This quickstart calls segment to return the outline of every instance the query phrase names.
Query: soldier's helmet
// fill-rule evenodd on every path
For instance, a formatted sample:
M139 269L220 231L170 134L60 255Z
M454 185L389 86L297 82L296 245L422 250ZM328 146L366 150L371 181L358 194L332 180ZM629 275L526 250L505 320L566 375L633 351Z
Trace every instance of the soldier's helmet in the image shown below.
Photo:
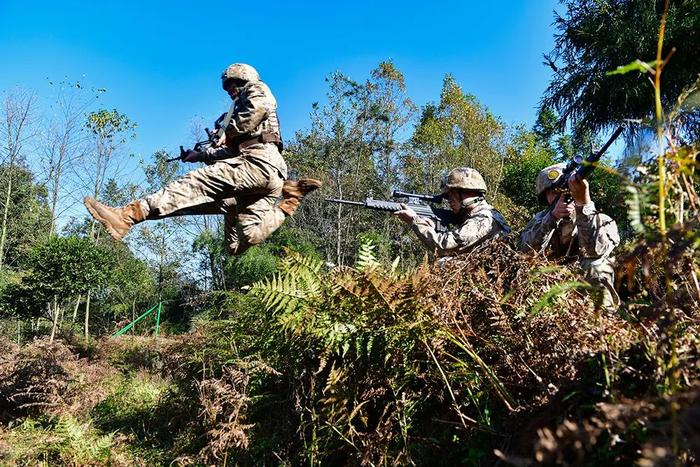
M565 163L559 163L547 167L540 171L536 179L536 194L541 205L547 205L546 190L552 187L556 183L557 183L562 176L566 165Z
M465 167L459 167L450 171L441 183L441 191L443 196L446 196L449 190L453 189L462 190L475 190L486 194L487 188L485 182L481 174L476 169Z
M259 73L251 65L240 63L236 63L227 67L222 73L221 78L224 89L226 90L227 84L232 82L228 80L236 81L240 83L260 81Z

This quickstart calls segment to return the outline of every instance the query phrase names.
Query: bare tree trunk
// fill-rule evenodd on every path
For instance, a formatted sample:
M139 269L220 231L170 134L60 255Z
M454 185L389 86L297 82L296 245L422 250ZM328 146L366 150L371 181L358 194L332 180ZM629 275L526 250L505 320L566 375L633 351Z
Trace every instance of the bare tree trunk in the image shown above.
M20 319L18 319L17 322L17 344L20 345L21 341L21 323L22 323Z
M54 296L53 305L53 321L52 330L50 336L50 342L53 342L58 322L59 312L59 307L57 301L57 296Z
M84 330L84 334L86 339L90 338L89 337L89 327L88 329L89 321L90 307L91 297L91 293L89 292L87 293L86 304L85 313Z
M77 102L70 97L60 96L58 105L61 119L50 129L45 151L47 167L49 195L51 212L51 226L49 236L51 237L56 233L57 214L66 164L70 164L79 143L78 138L80 130L79 119L83 116L82 112L87 105L87 101Z
M8 168L8 180L3 211L2 224L2 230L0 236L0 269L2 269L4 261L5 243L6 242L7 226L12 189L12 178L13 166L11 162Z
M59 305L60 313L58 325L58 329L62 329L63 322L65 313L64 307Z
M0 270L3 266L5 261L5 251L9 213L12 191L13 173L15 164L19 161L22 155L23 144L30 135L26 135L35 99L33 94L25 93L8 95L3 102L2 113L3 121L0 130L3 140L0 148L5 150L6 156L3 161L8 169L8 178L3 209L2 224L0 238Z
M342 210L341 212L342 205L339 204L337 208L336 225L336 265L342 265L342 251L341 247L342 241L342 216L341 218ZM336 178L337 190L339 199L342 199L343 195L341 181L339 173Z
M79 294L76 300L75 306L73 312L72 319L72 323L74 323L76 322L77 314L82 296L83 295Z

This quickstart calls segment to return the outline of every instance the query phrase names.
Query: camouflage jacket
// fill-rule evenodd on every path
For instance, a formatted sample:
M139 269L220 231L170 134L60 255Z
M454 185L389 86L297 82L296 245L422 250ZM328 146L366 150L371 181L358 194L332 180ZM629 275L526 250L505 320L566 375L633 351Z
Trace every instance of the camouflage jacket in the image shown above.
M595 206L592 202L584 206L576 206L575 220L557 219L546 210L536 214L522 233L520 239L520 250L526 252L540 252L551 258L567 256L591 260L609 257L614 249L620 242L619 233L615 221L608 216L596 210Z
M436 232L434 223L427 218L417 217L410 226L427 249L440 257L451 256L470 251L487 240L511 232L510 228L501 214L484 200L475 204L472 210L466 215L459 226L449 232L443 233Z
M277 102L268 86L261 81L247 83L241 90L237 99L231 121L226 130L227 141L232 143L241 138L249 139L266 133L275 135L281 140L280 128L277 113Z
M209 149L205 157L207 162L234 157L238 155L259 160L278 169L284 178L287 174L287 168L277 146L271 143L257 143L244 147L238 154L238 145L242 142L265 134L276 136L280 142L281 137L276 100L268 86L262 81L248 82L241 90L237 98L231 120L225 131L227 144L228 147Z

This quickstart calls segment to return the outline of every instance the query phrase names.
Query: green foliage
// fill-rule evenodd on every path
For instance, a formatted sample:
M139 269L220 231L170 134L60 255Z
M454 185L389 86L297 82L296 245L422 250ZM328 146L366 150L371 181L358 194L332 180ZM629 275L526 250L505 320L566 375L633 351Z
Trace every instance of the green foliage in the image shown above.
M167 382L159 378L154 378L142 373L135 373L120 378L113 391L107 398L96 406L92 412L92 417L96 425L109 431L118 428L123 430L131 428L135 432L141 431L139 426L143 420L154 415L157 409L160 398L171 388Z
M103 260L110 266L109 273L106 279L104 291L105 294L100 303L117 320L125 318L133 319L133 313L158 301L158 295L156 279L152 271L145 262L134 257L128 248L122 244L116 244L107 250L108 257Z
M554 50L546 57L555 72L547 90L543 102L545 107L552 106L569 121L583 123L593 131L618 125L623 119L652 117L654 113L654 101L651 97L647 80L641 73L649 66L641 61L655 60L659 27L663 2L640 0L566 0L566 15L555 17L555 23L558 30ZM687 85L695 81L700 70L700 48L697 43L697 32L700 28L700 9L696 0L672 0L670 6L666 26L666 35L663 58L673 46L677 50L664 70L662 101L667 108L671 107ZM698 137L698 112L685 121L685 129Z
M75 237L54 237L32 249L27 262L28 272L16 286L6 289L3 300L10 309L20 316L41 316L45 311L45 305L56 297L61 299L92 290L98 289L106 284L109 272L113 268L108 251L88 239Z
M285 251L290 250L318 259L318 255L313 244L305 240L298 229L291 227L281 226L265 243L252 247L242 255L228 259L226 266L227 283L237 288L249 286L256 282L270 277L276 272L279 259Z
M332 205L322 200L327 197L340 197L356 200L369 196L388 197L402 182L402 163L399 158L405 148L401 138L415 111L415 106L408 97L403 75L391 61L380 63L370 74L370 78L363 82L358 82L339 72L328 77L327 101L324 105L314 104L311 116L311 130L297 134L285 157L293 168L292 175L312 176L324 182L321 192L305 199L300 210L293 219L293 225L301 228L307 240L317 245L319 253L336 264L352 263L352 254L357 248L360 233L370 230L379 232L386 237L397 239L401 234L401 227L390 216Z
M598 209L606 214L616 221L619 230L623 238L627 238L631 234L627 215L626 194L626 190L627 180L619 174L617 169L602 161L596 168L588 178L590 190L591 198L595 203Z
M87 115L86 126L88 130L104 141L111 145L120 144L126 142L127 138L135 138L135 133L136 123L132 122L126 115L119 112L115 109L110 111L105 109L101 109L97 111L91 112Z
M500 187L504 145L504 127L501 121L495 116L472 95L465 93L452 76L448 75L444 79L439 104L430 104L423 108L422 115L411 140L411 144L414 152L406 156L403 162L404 182L408 190L419 192L438 192L442 175L456 167L465 166L475 168L482 174L491 193L497 193Z
M3 438L9 442L9 449L3 452L3 461L15 465L32 465L44 462L50 465L104 465L111 464L124 465L132 459L124 448L118 444L113 434L101 434L90 421L84 422L70 416L64 416L52 421L46 422L30 419L25 420L20 426L7 433L0 433Z
M542 169L554 163L552 151L539 142L535 134L520 129L513 137L507 149L507 155L503 169L503 182L502 187L503 193L507 196L517 205L526 208L530 217L541 208L538 202L535 191L535 181L538 174Z
M313 258L303 256L291 251L290 254L281 265L281 272L268 279L258 282L253 285L252 291L259 296L268 309L275 313L283 312L287 314L294 311L308 301L319 297L319 292L321 288L321 282L319 276L322 262Z
M56 295L71 295L77 293L83 293L92 288L98 288L105 284L109 272L112 268L106 250L88 239L75 237L54 237L33 250L29 263L32 273L32 283L36 288L45 290Z
M411 394L414 386L424 384L420 362L412 360L413 352L423 347L434 330L424 327L425 316L423 306L416 301L416 294L424 284L416 274L401 276L381 266L374 255L372 244L364 242L360 250L355 268L342 268L331 274L322 272L322 262L292 253L285 258L277 275L273 279L254 284L252 292L261 299L290 343L277 350L286 353L283 361L292 366L289 370L303 378L301 382L308 392L310 415L300 414L307 448L305 462L332 462L335 451L349 445L358 450L361 457L371 443L359 434L385 423L394 425L413 411L415 401L402 399ZM366 400L353 378L374 378L381 370L389 373L373 382L389 392L381 399L387 406L382 415L377 400ZM409 436L407 430L404 435L394 432L391 437L398 436L386 456L405 455L404 446ZM313 374L307 374L299 364L319 367ZM313 355L312 362L305 363L305 355Z
M0 167L0 189L2 200L0 204L4 207L5 203L6 189L11 178L11 195L9 199L7 230L3 255L3 266L18 268L23 267L29 253L33 246L47 238L51 220L51 216L46 201L46 189L35 182L35 176L27 166L17 164L10 166L3 163Z

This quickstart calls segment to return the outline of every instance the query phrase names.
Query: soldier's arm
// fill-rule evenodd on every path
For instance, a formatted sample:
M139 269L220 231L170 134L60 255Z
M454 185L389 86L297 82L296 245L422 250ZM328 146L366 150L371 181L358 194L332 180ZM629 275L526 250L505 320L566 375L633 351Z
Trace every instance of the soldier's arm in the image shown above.
M579 242L582 257L591 259L604 257L608 257L620 242L619 232L615 221L608 216L597 211L593 202L580 206L576 206L576 223L578 232Z
M232 150L225 146L219 147L209 147L203 152L202 161L208 165L214 164L216 161L235 157L236 155Z
M544 251L548 245L557 226L559 221L549 212L540 212L535 215L521 234L520 239L520 250L523 252Z
M240 97L240 101L230 123L226 129L226 133L227 139L231 140L239 135L251 133L255 130L267 115L268 111L268 98L262 86L254 84L245 89L245 95Z
M443 233L436 232L434 225L429 219L418 217L411 223L411 228L416 234L428 250L432 251L438 256L448 256L456 254L461 250L467 248L488 236L492 233L494 220L490 215L482 214L474 217L466 221L462 226L449 232Z

